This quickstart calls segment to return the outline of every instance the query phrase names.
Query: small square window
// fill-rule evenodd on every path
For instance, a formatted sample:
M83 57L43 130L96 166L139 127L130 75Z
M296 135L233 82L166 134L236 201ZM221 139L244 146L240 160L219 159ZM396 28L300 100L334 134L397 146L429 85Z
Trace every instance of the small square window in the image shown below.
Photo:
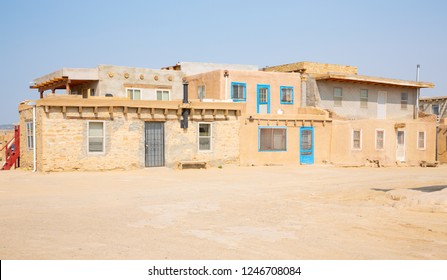
M239 83L233 82L231 85L231 97L233 100L234 101L239 102L246 101L246 84L244 83Z
M294 89L293 87L283 86L281 87L280 88L280 96L281 100L280 101L281 104L293 104L294 102Z
M286 151L286 147L287 143L286 139L287 137L287 128L259 128L259 151Z

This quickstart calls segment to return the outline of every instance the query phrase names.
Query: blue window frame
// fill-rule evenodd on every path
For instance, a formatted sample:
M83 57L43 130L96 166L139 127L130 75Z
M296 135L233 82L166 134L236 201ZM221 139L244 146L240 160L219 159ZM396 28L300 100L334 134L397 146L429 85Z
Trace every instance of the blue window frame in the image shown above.
M294 87L292 86L280 86L280 104L294 104Z
M257 113L265 113L269 114L270 112L270 85L261 84L257 84Z
M231 85L231 97L234 102L245 102L246 100L246 83L236 82L232 82Z
M258 152L287 152L287 127L283 126L259 126L258 129Z

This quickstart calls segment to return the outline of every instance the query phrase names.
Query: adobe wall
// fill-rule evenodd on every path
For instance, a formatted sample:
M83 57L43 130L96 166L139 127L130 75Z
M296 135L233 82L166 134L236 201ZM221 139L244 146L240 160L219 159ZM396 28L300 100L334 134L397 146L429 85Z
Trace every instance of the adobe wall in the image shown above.
M355 164L360 165L367 164L369 160L379 160L381 165L390 166L396 164L397 140L395 125L397 121L385 120L351 120L347 121L339 120L334 120L332 126L332 131L331 154L330 161L335 164ZM409 165L418 165L421 160L430 161L435 161L435 136L436 126L435 122L409 120L401 123L406 125L399 130L405 131L405 162ZM361 129L362 137L361 149L357 150L352 148L352 135L354 129ZM384 149L376 150L376 129L385 129ZM417 139L419 131L426 131L426 148L422 150L417 149Z
M294 122L288 121L287 124L283 121L275 122L277 121L253 121L253 122L241 120L241 165L246 166L256 165L283 164L295 164L300 163L300 129L303 125L301 121ZM287 127L286 141L287 151L259 151L259 127ZM323 127L323 123L314 122L314 160L315 164L329 162L329 151L331 135L331 125L328 121ZM305 121L304 126L309 127L312 125L309 121Z
M95 95L100 96L105 96L105 94L110 93L115 97L120 97L127 98L126 88L143 88L142 99L151 100L156 99L155 92L156 88L168 88L171 92L171 100L178 100L183 98L183 93L182 82L184 74L180 71L168 70L162 70L142 68L115 66L109 65L99 65L98 67L99 81Z
M206 85L206 99L231 100L231 82L238 82L246 84L246 114L257 114L257 84L270 85L270 114L276 114L279 109L283 110L283 114L296 114L301 103L301 75L297 73L283 73L256 71L248 71L228 70L229 76L227 81L226 94L225 93L225 79L223 70L220 70L188 77L189 85L189 94L191 98L198 99L198 85ZM280 86L294 86L294 100L293 104L280 104Z
M438 147L438 161L440 161L442 163L447 163L447 125L445 124L441 124L438 128L438 137L437 141Z
M358 119L373 118L377 118L377 106L378 92L383 91L387 92L386 109L386 119L411 119L413 118L416 95L416 89L381 86L377 85L364 85L348 83L328 81L321 81L317 81L319 96L321 100L318 105L322 108L330 110L343 117ZM342 88L342 106L334 106L334 100L333 96L335 87ZM360 89L368 89L368 107L364 108L360 107ZM408 93L408 104L406 109L401 109L401 95L402 91Z

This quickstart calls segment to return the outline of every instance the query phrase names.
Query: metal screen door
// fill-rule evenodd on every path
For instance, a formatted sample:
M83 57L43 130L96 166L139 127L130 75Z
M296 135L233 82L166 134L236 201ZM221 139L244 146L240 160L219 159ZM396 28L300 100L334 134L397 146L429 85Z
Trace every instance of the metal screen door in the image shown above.
M164 123L160 122L145 122L145 167L151 167L164 166L164 160L165 162L164 153Z

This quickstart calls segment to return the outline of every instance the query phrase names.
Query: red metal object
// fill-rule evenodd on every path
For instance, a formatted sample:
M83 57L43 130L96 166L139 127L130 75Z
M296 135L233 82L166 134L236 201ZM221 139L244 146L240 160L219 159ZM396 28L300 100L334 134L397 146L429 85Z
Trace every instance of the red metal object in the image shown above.
M14 129L14 137L2 148L0 150L1 151L5 149L5 158L6 160L0 170L10 170L13 166L16 168L20 166L20 126L15 126Z

